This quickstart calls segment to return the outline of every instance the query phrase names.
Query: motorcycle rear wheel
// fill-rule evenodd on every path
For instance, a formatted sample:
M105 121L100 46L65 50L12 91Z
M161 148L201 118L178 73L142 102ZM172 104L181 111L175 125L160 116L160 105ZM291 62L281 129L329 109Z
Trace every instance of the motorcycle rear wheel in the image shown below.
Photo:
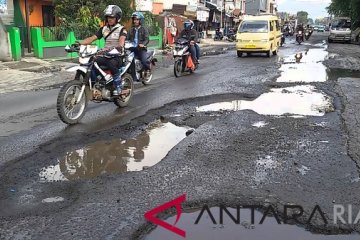
M134 85L132 77L130 74L127 73L122 76L123 91L124 90L129 90L129 93L125 96L121 96L118 98L114 99L114 103L117 107L122 108L128 106L129 103L133 95L134 91Z
M65 123L69 125L77 124L81 120L85 114L85 112L87 105L87 98L85 90L78 104L76 101L83 85L83 83L77 80L72 80L65 84L61 89L58 96L57 101L57 112L60 119ZM76 111L77 106L79 109Z

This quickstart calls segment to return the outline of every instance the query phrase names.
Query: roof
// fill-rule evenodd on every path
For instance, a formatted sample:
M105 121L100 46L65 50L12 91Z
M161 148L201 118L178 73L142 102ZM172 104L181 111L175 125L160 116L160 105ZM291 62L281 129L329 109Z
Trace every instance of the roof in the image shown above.
M244 20L278 20L278 17L274 15L261 15L257 16L251 15L246 15L245 17L244 15Z

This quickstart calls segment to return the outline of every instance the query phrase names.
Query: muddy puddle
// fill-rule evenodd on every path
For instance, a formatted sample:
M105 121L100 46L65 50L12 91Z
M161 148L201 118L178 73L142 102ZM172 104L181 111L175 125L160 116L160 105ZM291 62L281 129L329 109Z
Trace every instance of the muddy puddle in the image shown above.
M340 78L360 78L360 71L356 71L340 69L329 69L328 73L329 79L329 80L333 81L337 81Z
M284 239L299 240L355 240L360 239L360 234L340 235L332 235L316 234L296 225L290 225L284 224L279 218L280 225L275 218L267 215L264 220L263 224L259 224L264 215L264 214L258 211L254 211L254 224L251 224L251 209L241 209L239 217L237 215L237 210L233 208L227 208L227 209L234 219L233 221L228 214L223 210L223 224L220 224L220 208L214 207L209 209L213 219L210 217L209 213L205 210L199 219L201 210L182 213L179 221L176 225L176 227L186 232L186 239L190 240L209 239L234 240L234 239L249 240L257 240L261 239L272 240L282 240ZM158 227L142 239L149 240L169 239L176 240L185 239L159 226ZM166 222L172 225L177 221L175 216L167 219ZM198 220L198 224L194 223Z
M301 86L289 87L287 88L271 89L270 92L264 94L252 101L238 100L227 102L221 102L203 106L197 107L195 111L200 112L232 111L248 110L252 110L262 115L283 115L287 114L291 115L318 116L323 116L325 113L333 111L332 99L328 96L320 92L317 92L315 86L306 85Z
M68 152L62 158L58 159L58 164L43 168L39 174L40 181L45 182L74 180L81 179L90 179L104 174L121 173L131 171L140 171L146 168L154 165L163 159L171 149L186 137L186 132L191 128L185 127L179 127L169 122L158 121L151 124L143 133L132 139L122 140L124 139L114 139L110 141L99 141L74 151Z
M304 82L308 83L313 82L325 82L328 80L327 67L322 62L328 57L328 53L325 49L319 48L321 49L310 49L307 51L298 53L301 55L296 56L297 54L284 58L282 62L283 63L280 69L281 75L277 80L277 82Z

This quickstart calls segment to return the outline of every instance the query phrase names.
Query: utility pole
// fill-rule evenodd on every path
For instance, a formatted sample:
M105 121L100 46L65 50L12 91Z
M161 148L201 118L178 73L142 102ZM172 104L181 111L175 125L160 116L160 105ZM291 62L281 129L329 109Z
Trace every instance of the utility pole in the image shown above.
M221 10L220 8L221 12L221 17L220 26L221 30L223 28L225 24L224 25L224 20L226 16L226 7L225 9L226 5L226 0L222 0L221 3ZM223 16L223 12L224 10L224 14Z
M221 13L220 14L220 29L224 28L223 27L223 12L222 14L223 8L222 10L223 6L222 8L223 4L223 1L225 1L225 0L221 0L220 9Z
M27 37L28 53L31 53L31 41L30 24L29 19L30 11L29 2L26 0L25 1L25 14L26 18L25 16L26 22L26 28L27 34L26 32ZM25 41L25 39L22 39L22 41Z

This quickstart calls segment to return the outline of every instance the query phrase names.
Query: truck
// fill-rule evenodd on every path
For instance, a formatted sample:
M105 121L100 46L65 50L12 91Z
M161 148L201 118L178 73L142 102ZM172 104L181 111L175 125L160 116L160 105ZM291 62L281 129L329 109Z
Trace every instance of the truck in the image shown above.
M330 24L330 33L328 37L328 42L331 43L336 41L337 42L344 42L351 43L351 33L352 35L351 28L351 19L347 17L337 17L332 20Z

